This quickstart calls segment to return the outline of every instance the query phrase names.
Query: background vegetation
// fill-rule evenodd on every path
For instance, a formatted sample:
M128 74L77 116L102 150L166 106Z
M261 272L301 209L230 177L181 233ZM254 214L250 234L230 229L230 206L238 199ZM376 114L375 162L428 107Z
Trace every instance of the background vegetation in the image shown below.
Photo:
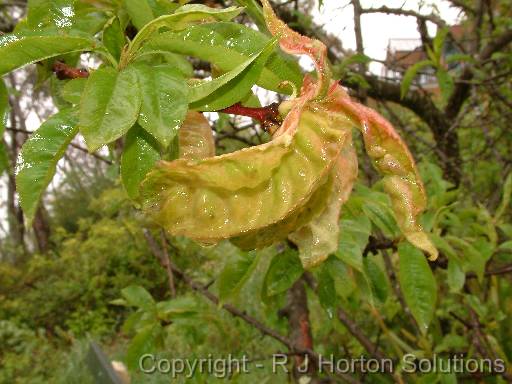
M510 1L461 0L449 2L459 10L463 37L455 37L440 13L371 6L352 0L357 51L346 50L336 36L327 35L309 16L318 3L298 0L276 4L279 16L300 32L324 41L340 81L359 99L377 109L391 121L408 144L419 165L430 199L424 222L441 253L437 261L428 263L420 252L399 242L400 236L387 200L368 161L362 163L358 183L348 203L343 207L339 251L313 272L304 273L295 251L283 243L257 252L244 253L226 241L213 248L203 248L185 239L166 237L157 229L145 230L149 225L132 205L120 183L117 162L121 149L114 145L90 156L79 139L74 141L57 167L57 176L44 196L31 227L25 223L15 190L14 163L33 125L53 114L60 101L58 90L61 83L46 60L3 77L10 91L10 110L2 142L2 208L0 258L0 383L93 382L84 362L90 340L96 340L110 358L124 362L130 369L133 382L168 382L168 376L144 375L135 370L137 356L144 351L155 351L166 357L243 356L262 363L266 368L230 378L237 383L286 382L301 375L270 374L271 353L305 351L344 358L364 356L399 360L405 353L447 359L457 353L469 358L500 358L510 366L512 356L512 230L510 202L512 191L512 136L509 129L512 112L512 23ZM370 74L360 23L365 14L379 12L416 18L426 58L393 79ZM512 370L501 374L484 373L438 374L320 375L313 380L340 381L444 383L467 382L511 383ZM268 138L256 122L222 113L213 123L218 154L260 143ZM0 29L7 34L24 18L27 5L24 1L1 1L0 6ZM130 20L124 33L132 38L139 25L128 1L84 1L76 3L111 6ZM424 89L418 77L424 72L435 77L439 89L435 92ZM196 77L209 76L211 69L207 62L191 59ZM99 11L83 17L83 23L103 25L107 14ZM98 60L82 54L80 66L94 67ZM186 382L216 382L212 376L198 375ZM305 319L311 332L297 332L297 319ZM436 36L428 35L426 25L431 23L439 27ZM457 45L457 53L448 58L446 45ZM209 1L209 6L224 7L231 2ZM255 20L244 14L237 19L248 24ZM238 1L252 10L255 2ZM140 1L155 8L159 1Z

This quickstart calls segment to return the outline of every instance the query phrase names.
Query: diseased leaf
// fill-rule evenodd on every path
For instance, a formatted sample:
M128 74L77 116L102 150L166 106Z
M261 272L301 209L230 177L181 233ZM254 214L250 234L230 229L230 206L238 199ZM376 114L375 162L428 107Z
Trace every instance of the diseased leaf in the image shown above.
M95 49L95 44L92 39L80 36L62 35L55 33L36 33L27 31L22 33L5 34L0 36L0 55L3 59L0 62L0 76L5 74L25 65L63 54L73 52L89 51Z
M296 251L288 248L284 252L274 256L265 276L263 287L267 296L273 296L286 291L295 283L295 281L301 277L304 271L300 260Z
M244 25L230 22L218 22L191 26L180 32L167 32L157 35L149 40L143 47L141 54L146 54L152 52L172 52L196 57L210 62L224 72L231 71L250 57L262 50L269 41L269 37ZM290 81L299 89L302 83L302 76L298 63L293 58L278 51L273 51L263 69L257 83L264 88L279 92L291 92L290 87L280 87L281 82ZM208 39L203 38L208 35Z
M211 80L191 83L189 94L190 108L206 111L214 111L223 109L240 101L250 90L259 77L264 66L275 46L276 41L271 40L261 51L255 54L243 63L235 68L233 70Z
M300 257L304 267L307 269L319 264L338 249L339 225L339 217L342 204L348 199L354 183L357 177L357 156L350 140L348 141L340 155L332 171L334 179L327 204L324 210L307 224L289 235L289 239L298 246L300 253Z
M160 158L160 153L158 143L149 134L136 124L128 132L125 143L121 160L121 176L124 187L129 197L134 200L139 196L139 186L147 173Z
M262 0L264 15L270 32L274 35L280 35L280 46L286 53L307 54L313 59L317 73L317 81L311 89L313 96L324 109L330 112L330 116L339 115L352 121L362 132L366 151L373 161L374 165L383 176L383 184L385 190L391 198L392 205L399 227L409 242L428 253L433 261L437 257L438 253L419 222L419 218L426 206L426 198L423 185L411 154L405 144L388 121L372 109L352 101L346 92L339 84L331 86L331 72L326 58L327 52L324 44L300 35L289 28L280 20L275 15L268 0Z
M138 78L142 95L142 100L138 119L138 123L160 143L165 148L170 144L184 120L188 109L188 100L187 87L184 79L180 72L168 65L151 66L141 63L128 67L134 69Z
M124 135L134 124L138 117L141 104L141 96L136 72L130 66L120 73L109 67L105 67L93 72L87 80L80 105L79 124L80 130L86 141L89 150L94 151Z
M425 334L428 329L429 325L433 318L437 297L437 287L435 279L428 263L420 251L416 249L409 244L403 243L398 247L399 259L399 281L405 300L418 324L421 331Z
M41 125L37 131L32 134L24 144L18 157L15 171L16 179L16 187L20 200L21 207L30 223L36 212L40 197L50 182L54 175L57 163L63 155L67 147L78 131L76 113L71 110L63 110L54 115Z
M200 112L189 111L185 120L178 133L179 139L179 157L194 160L199 160L214 156L215 156L215 144L212 130L207 119Z
M144 210L171 233L184 235L203 243L216 243L221 239L241 235L250 235L250 231L257 231L285 219L306 203L318 187L325 183L324 179L338 158L341 147L348 136L347 131L331 127L332 119L307 110L297 117L299 111L288 113L283 126L296 134L285 133L268 143L196 162L180 158L172 162L160 162L156 169L150 172L142 185Z

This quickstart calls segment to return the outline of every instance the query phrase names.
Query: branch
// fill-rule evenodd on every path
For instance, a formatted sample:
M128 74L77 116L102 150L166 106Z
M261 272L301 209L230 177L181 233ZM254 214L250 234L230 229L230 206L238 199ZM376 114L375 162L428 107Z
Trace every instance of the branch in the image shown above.
M460 77L456 80L457 84L454 91L449 100L445 109L445 113L448 119L454 119L459 112L463 104L468 97L470 92L471 86L470 80L472 80L474 74L471 66L466 66ZM476 66L483 65L485 61L491 58L492 54L502 49L507 45L512 42L512 30L507 30L499 36L493 39L483 48L478 56L478 62Z
M371 8L361 9L362 14L379 13L383 13L404 16L408 16L415 17L420 20L429 21L441 27L445 27L446 23L443 19L433 14L425 15L411 10L407 10L400 8L392 8L385 6L377 8Z
M361 331L358 326L343 309L339 308L337 314L338 318L344 325L347 329L358 341L372 357L381 361L387 360L386 358L373 342L365 335Z
M450 3L455 7L461 8L467 14L475 14L475 10L469 6L467 5L462 1L458 0L449 0Z

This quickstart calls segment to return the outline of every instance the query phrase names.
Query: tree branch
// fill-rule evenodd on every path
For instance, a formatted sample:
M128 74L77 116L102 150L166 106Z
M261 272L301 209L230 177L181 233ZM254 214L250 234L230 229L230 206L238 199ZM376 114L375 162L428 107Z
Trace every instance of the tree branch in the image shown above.
M365 8L361 9L362 14L379 13L383 13L396 15L403 16L409 16L414 17L421 20L428 21L432 22L440 27L446 27L446 23L443 19L433 14L424 15L426 14L421 14L417 12L400 8L392 8L385 6L377 8Z
M469 81L473 79L474 74L471 66L467 65L463 72L456 81L456 86L446 106L445 111L446 116L449 120L453 120L458 114L463 104L469 96L470 90L472 85ZM493 39L483 48L478 56L478 62L476 66L483 65L485 61L491 58L492 54L502 49L507 45L512 42L512 30L508 30L497 37Z

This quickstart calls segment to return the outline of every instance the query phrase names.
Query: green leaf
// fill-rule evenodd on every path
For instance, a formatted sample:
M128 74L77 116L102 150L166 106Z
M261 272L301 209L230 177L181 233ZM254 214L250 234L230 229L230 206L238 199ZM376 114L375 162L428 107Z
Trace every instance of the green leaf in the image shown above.
M366 246L371 230L371 224L369 219L365 215L361 214L354 216L348 212L343 214L340 223L340 231L339 248L335 255L341 260L359 271L363 271L363 266L362 255L363 251Z
M160 142L165 149L170 144L184 120L188 109L188 89L185 81L180 72L169 65L164 65L153 67L140 63L133 66L137 74L142 94L142 102L138 119L138 123L159 142Z
M326 311L330 319L334 318L337 305L338 305L337 294L335 286L335 282L330 272L328 264L325 263L320 266L317 281L318 281L317 292L318 297L321 305Z
M54 175L57 163L64 153L68 145L77 133L77 121L75 111L67 110L62 110L43 123L36 132L32 134L24 144L18 157L15 171L17 191L19 195L21 206L29 222L33 219L38 205L39 199Z
M127 351L125 360L130 371L134 372L139 369L139 360L141 356L147 353L155 354L158 339L161 335L163 331L162 327L158 323L145 328L134 337L130 343Z
M28 13L27 18L27 25L32 29L40 29L44 27L53 26L62 29L68 29L73 26L75 17L74 0L29 0L27 9Z
M228 298L232 298L236 296L250 277L256 266L259 258L257 252L251 252L245 253L246 252L238 254L236 258L237 259L228 261L218 278L219 299L223 302Z
M273 296L286 291L301 277L304 271L296 250L290 249L288 248L282 253L276 255L272 260L265 276L263 287L267 296Z
M234 1L245 8L245 10L257 26L260 31L265 32L267 31L266 23L264 18L263 11L261 6L257 0L236 0Z
M355 283L353 277L345 263L336 257L331 255L323 264L328 269L330 274L334 281L337 294L346 299L352 294L355 288Z
M77 78L68 81L65 85L61 88L60 95L64 100L74 105L78 105L80 103L82 92L83 94L87 80L86 78Z
M127 135L121 161L121 176L123 185L127 192L129 197L134 200L139 196L139 185L147 173L160 158L160 153L158 143L137 124L130 129Z
M196 301L189 297L178 297L171 300L160 302L156 305L158 317L165 321L170 321L176 318L185 318L190 317L198 313L198 307Z
M385 302L388 296L389 290L389 286L387 278L384 272L379 265L375 262L373 257L365 257L363 261L364 271L370 283L375 296L381 303Z
M137 53L143 42L159 29L163 27L175 31L183 30L190 25L209 21L222 20L229 20L237 16L242 10L242 8L233 7L221 8L213 8L200 4L192 4L190 5L185 5L177 9L173 14L160 16L144 26L135 37L129 47L128 56L131 57Z
M438 81L441 93L442 98L444 103L446 103L453 92L454 86L454 82L452 77L449 72L442 68L438 68L436 72L436 77Z
M418 324L421 331L424 333L428 330L429 325L433 318L437 297L437 288L435 279L426 259L422 252L408 243L401 243L398 249L399 257L399 281L405 300Z
M86 84L80 106L79 123L80 131L84 137L90 151L95 151L103 145L112 142L125 134L134 124L138 117L141 104L141 96L136 72L130 67L120 72L108 67L99 69L91 74Z
M446 240L462 251L463 259L462 257L461 265L465 272L473 271L481 282L483 278L486 264L492 253L485 249L485 245L480 249L477 248L478 242L473 243L473 244L461 238L454 236L445 236Z
M507 176L503 187L502 198L500 204L496 210L494 217L494 222L498 222L506 211L510 203L511 198L512 194L512 171Z
M447 275L447 281L450 291L450 292L457 293L463 288L465 281L465 275L464 271L462 267L457 260L451 258L448 262Z
M354 270L355 282L359 292L362 298L368 302L372 307L376 307L375 294L372 283L366 273Z
M406 96L413 81L419 71L424 68L432 65L431 60L425 60L416 63L408 68L403 77L401 85L401 100Z
M110 24L106 26L103 31L102 40L104 46L116 60L119 60L124 46L125 46L126 42L124 31L122 30L119 18L116 17L111 19Z
M445 27L446 28L439 28L437 31L436 35L433 40L433 49L437 59L439 60L442 54L444 43L446 39L446 37L449 31L449 29Z
M95 44L93 40L88 38L76 36L51 34L39 35L27 32L21 33L5 34L0 36L0 76L25 65L70 52L90 51L95 48Z
M229 72L209 81L198 82L191 85L189 97L190 107L196 109L203 111L216 111L227 107L241 100L251 89L258 79L265 64L277 43L277 40L270 40L268 44L258 53L252 56L246 61Z
M136 285L132 285L122 289L121 294L125 298L129 305L149 311L155 308L155 302L150 293L146 289L141 286Z
M230 22L218 22L191 26L180 32L166 32L155 36L145 44L141 54L146 54L152 52L172 52L195 57L210 62L224 72L231 71L252 55L262 50L269 41L269 37L244 25ZM256 84L264 88L279 92L291 92L290 87L279 87L280 82L289 81L299 89L302 83L302 74L299 66L295 59L276 50L270 56ZM208 35L208 39L203 38Z
M133 24L139 31L147 24L152 21L155 17L155 15L152 8L147 0L123 0L124 6L127 12L130 17Z

